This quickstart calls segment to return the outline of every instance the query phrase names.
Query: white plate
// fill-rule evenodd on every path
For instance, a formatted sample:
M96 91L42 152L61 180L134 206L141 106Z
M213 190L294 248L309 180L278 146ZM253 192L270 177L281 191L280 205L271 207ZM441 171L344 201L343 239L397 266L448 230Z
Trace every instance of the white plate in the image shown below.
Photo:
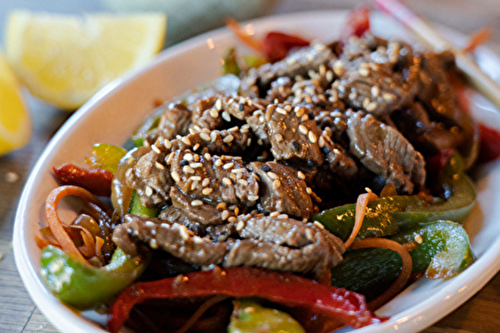
M84 332L88 333L105 332L95 322L74 312L62 304L46 289L39 273L40 263L40 252L34 241L40 223L44 223L44 202L49 192L57 186L51 174L51 167L65 163L73 163L84 165L84 157L89 154L92 144L102 142L120 145L124 143L134 128L152 109L155 99L167 99L215 78L220 74L220 57L228 46L237 43L232 34L224 28L198 37L166 50L147 67L107 86L72 116L53 138L36 164L25 186L16 216L14 235L14 252L17 266L27 289L35 303L56 328L63 332ZM466 225L471 237L473 249L478 259L471 267L457 277L447 281L432 281L421 279L412 285L395 299L376 313L391 316L391 321L361 329L359 333L389 332L399 330L406 332L416 332L432 324L452 311L478 291L500 269L500 224L497 220L500 215L500 190L494 184L500 184L500 163L494 163L482 169L478 185L478 203ZM344 22L345 12L333 11L322 11L278 16L255 21L248 27L255 30L257 34L272 30L279 30L325 41L334 40ZM390 20L376 15L372 21L375 33L385 36L405 37L402 28ZM479 96L474 96L476 112L491 125L500 128L500 115L493 110L490 104ZM486 50L480 50L479 55L482 63L487 65L489 72L496 77L500 74L498 58ZM453 39L460 40L461 36L446 31Z

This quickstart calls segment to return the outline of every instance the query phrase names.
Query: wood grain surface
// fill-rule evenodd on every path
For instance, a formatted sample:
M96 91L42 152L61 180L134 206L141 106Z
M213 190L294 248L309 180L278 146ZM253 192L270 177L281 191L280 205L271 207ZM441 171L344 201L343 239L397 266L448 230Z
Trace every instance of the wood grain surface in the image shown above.
M29 144L23 149L0 158L0 333L37 332L57 332L33 304L20 279L14 261L11 242L14 219L18 202L22 189L31 169L47 143L60 126L69 118L70 114L55 109L28 96L29 104L33 120L33 137ZM429 19L449 26L465 33L471 33L489 24L495 34L488 44L495 51L500 55L500 6L498 0L445 0L439 1L431 0L407 1L413 9ZM477 294L454 312L424 331L431 333L466 333L470 332L491 333L500 332L500 275L497 275ZM94 11L103 9L100 0L74 0L70 1L60 0L0 0L0 28L4 25L7 12L13 8L74 12ZM271 14L308 10L329 9L346 9L363 2L344 0L283 0L272 10Z

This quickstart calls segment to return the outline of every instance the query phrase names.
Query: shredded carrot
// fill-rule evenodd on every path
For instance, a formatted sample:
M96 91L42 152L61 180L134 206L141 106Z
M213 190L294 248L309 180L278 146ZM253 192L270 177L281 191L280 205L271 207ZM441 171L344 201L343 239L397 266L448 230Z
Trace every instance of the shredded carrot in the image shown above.
M96 256L103 265L104 265L104 258L102 254L102 247L104 243L104 239L100 237L97 236L95 240L95 250Z
M490 27L484 27L479 31L475 33L470 37L466 47L462 50L466 53L469 53L474 51L477 47L484 43L489 39L490 39L492 35L492 31Z
M232 18L227 18L226 20L226 24L229 29L245 44L252 49L258 52L262 52L262 49L261 42L244 31L237 21Z
M39 237L37 234L35 237L35 241L39 249L42 249L50 245L58 247L60 246L55 242L53 242L45 238Z
M361 228L364 217L366 213L366 209L369 202L378 198L376 194L372 192L370 192L359 195L356 203L355 218L355 222L351 234L347 240L344 244L345 249L349 248L354 241Z
M93 202L98 205L98 200L88 191L80 187L74 186L60 186L52 191L47 198L46 203L46 209L47 223L55 238L65 253L83 262L88 263L77 248L73 241L66 231L57 213L57 207L62 198L71 195L77 196L87 201Z
M377 247L389 249L398 253L402 259L402 268L400 273L394 283L383 293L380 296L368 303L369 308L374 311L386 303L398 294L402 290L409 280L412 269L412 258L407 249L402 245L392 240L381 238L367 238L369 239L360 240L355 242L351 245L351 249L356 249Z

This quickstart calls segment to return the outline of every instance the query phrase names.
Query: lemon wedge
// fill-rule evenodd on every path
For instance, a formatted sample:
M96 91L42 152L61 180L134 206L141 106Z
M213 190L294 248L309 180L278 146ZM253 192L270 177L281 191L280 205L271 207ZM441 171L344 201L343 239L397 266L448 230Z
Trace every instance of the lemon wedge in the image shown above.
M6 40L7 56L19 78L32 94L62 109L73 110L79 107L102 87L119 76L146 63L162 48L166 31L166 18L164 14L156 13L128 14L92 14L77 16L32 12L17 10L9 14L6 29Z
M0 155L24 146L29 140L31 136L31 119L23 101L21 95L20 87L15 77L4 56L0 52Z

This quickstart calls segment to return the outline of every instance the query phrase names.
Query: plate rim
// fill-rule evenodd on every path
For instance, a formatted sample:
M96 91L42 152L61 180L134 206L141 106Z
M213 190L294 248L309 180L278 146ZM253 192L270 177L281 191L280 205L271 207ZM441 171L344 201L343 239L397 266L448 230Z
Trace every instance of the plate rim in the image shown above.
M50 158L54 150L70 129L80 120L92 114L107 97L126 86L138 77L178 54L184 53L205 42L207 38L227 38L231 33L227 28L223 27L202 34L168 48L159 53L149 64L137 70L132 71L106 85L70 117L51 139L37 160L24 186L15 214L13 240L13 249L16 265L24 285L32 300L48 320L61 332L71 325L75 332L108 332L82 318L53 296L46 288L35 269L29 262L27 248L23 246L24 223L25 209L29 201L37 176L45 171L41 169L45 161ZM417 303L406 310L395 315L387 322L369 326L355 331L362 333L369 333L393 331L404 328L408 332L415 332L423 329L433 324L453 311L477 293L500 269L500 260L495 266L494 262L495 256L500 256L500 237L497 238L490 247L472 266L476 270L468 269L460 274L460 279L471 282L459 288L453 284L446 286L438 291L430 299ZM317 10L279 14L242 22L242 24L267 25L279 20L291 20L308 16L334 16L335 20L342 19L350 11L346 10ZM481 47L476 51L500 64L500 59L493 51L486 47ZM440 301L446 303L446 309L439 311L430 311L435 305L436 299L439 294L445 297ZM449 27L436 25L441 29L457 35L462 35ZM48 309L49 305L56 308L59 318L55 319ZM478 267L481 267L482 279L473 280ZM75 323L80 325L76 327Z

